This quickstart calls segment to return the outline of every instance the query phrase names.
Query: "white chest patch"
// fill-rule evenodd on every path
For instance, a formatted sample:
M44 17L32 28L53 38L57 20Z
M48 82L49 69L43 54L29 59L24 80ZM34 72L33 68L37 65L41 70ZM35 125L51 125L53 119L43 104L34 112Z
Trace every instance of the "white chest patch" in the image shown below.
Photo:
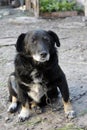
M28 94L35 102L39 103L41 98L45 93L44 88L45 87L40 84L42 81L43 75L39 74L37 70L35 69L30 73L32 74L30 74L33 80L33 83L29 84L27 84L23 82L20 82L26 86L28 86L30 90L28 93Z
M43 88L44 87L37 83L35 84L31 84L30 92L28 92L28 94L34 101L39 103L41 98L45 93Z
M37 77L38 73L38 72L35 68L31 73L32 78L34 83L40 83L42 80L42 75L38 76Z

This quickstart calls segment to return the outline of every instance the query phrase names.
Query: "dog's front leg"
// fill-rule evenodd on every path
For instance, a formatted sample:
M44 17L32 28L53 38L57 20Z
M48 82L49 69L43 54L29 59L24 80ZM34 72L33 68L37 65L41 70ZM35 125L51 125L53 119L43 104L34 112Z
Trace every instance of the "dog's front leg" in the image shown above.
M29 109L29 99L27 93L22 90L24 89L21 89L21 86L24 87L22 85L20 86L19 84L18 93L18 99L21 103L22 107L21 108L20 114L18 115L19 121L24 121L28 119L30 114Z
M19 116L18 114L19 121L23 121L22 122L28 119L30 114L29 109L29 104L27 100L25 104L22 104L22 106Z
M70 102L69 95L69 91L67 83L66 78L63 72L62 73L62 77L61 75L58 81L58 86L60 90L63 100L64 108L65 114L67 118L71 119L75 117L75 113Z

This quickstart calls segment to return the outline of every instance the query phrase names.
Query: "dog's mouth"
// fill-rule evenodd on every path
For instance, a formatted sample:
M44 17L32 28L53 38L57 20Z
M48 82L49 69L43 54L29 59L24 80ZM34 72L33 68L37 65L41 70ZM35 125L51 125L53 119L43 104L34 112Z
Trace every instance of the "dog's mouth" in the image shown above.
M44 62L49 61L50 55L48 54L34 54L33 57L34 60L40 62Z

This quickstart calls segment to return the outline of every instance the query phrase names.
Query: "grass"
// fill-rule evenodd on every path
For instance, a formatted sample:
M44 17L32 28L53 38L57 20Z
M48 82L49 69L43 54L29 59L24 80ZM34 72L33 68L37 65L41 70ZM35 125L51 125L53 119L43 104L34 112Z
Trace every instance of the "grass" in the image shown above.
M58 128L54 129L52 130L85 130L76 126L73 125L75 124L67 124L67 125L61 128L56 129Z
M33 126L34 126L42 122L42 119L40 118L34 118L36 119L32 119L27 121L22 122L18 122L19 126L20 125L26 124L28 126L26 127Z

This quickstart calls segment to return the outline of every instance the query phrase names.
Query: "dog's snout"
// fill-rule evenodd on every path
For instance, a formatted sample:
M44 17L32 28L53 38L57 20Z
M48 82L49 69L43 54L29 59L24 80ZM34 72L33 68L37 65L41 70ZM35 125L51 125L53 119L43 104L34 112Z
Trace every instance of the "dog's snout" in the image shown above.
M46 52L42 52L41 54L40 52L40 56L43 58L44 58L48 55L47 54Z

